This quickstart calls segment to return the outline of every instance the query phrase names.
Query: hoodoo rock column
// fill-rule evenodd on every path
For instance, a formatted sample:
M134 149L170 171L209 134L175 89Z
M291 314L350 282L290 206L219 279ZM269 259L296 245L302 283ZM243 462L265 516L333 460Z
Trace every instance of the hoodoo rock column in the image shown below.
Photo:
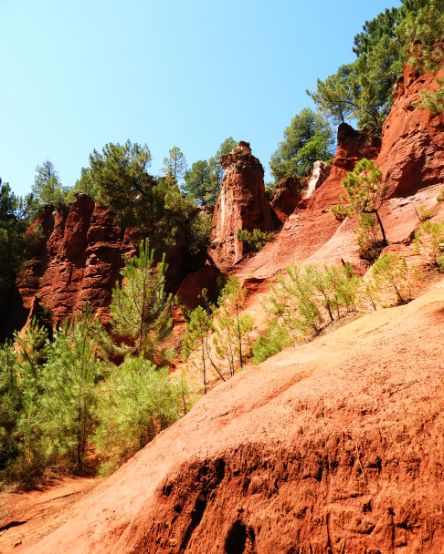
M265 196L264 179L264 170L259 160L251 154L251 149L248 143L242 141L228 154L221 157L221 164L224 170L224 176L220 194L215 207L209 253L217 266L223 270L228 269L240 260L245 254L244 245L237 239L237 233L239 229L268 231L275 228L270 206Z

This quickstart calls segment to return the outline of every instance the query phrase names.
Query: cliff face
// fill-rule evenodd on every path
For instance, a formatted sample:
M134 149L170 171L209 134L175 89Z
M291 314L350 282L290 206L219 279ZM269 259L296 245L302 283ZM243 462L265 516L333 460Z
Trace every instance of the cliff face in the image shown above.
M337 151L328 176L309 198L303 199L289 217L276 237L255 256L242 262L236 270L239 277L256 281L269 279L295 261L317 261L323 263L336 263L341 260L352 262L359 271L362 263L358 255L353 221L347 220L340 225L329 211L332 205L339 202L344 190L340 182L362 157L375 160L383 172L383 181L389 189L390 198L383 207L381 213L390 243L401 243L407 241L419 223L415 206L420 205L433 210L436 217L442 217L443 207L436 204L437 188L444 183L444 114L434 114L428 110L415 108L414 103L420 99L420 90L433 90L437 86L434 75L417 76L407 67L396 88L392 108L383 128L381 141L369 139L366 135L345 124L339 125Z
M211 237L210 255L220 269L228 269L238 262L245 254L242 242L237 239L237 230L244 229L251 231L256 228L265 231L272 230L275 226L273 221L271 209L265 197L264 182L264 170L258 159L251 154L249 143L242 142L229 153L221 158L221 163L224 170L224 176L220 195L215 207Z
M33 223L27 232L27 245L26 259L17 277L17 285L25 307L30 308L34 297L38 297L42 305L51 311L54 324L58 324L77 311L84 309L87 303L102 318L106 316L106 310L111 298L111 292L123 263L123 255L132 250L132 245L118 224L116 218L107 208L95 203L85 195L79 195L70 207L52 211L48 208Z
M393 107L384 124L382 146L377 162L382 169L384 182L388 186L392 196L403 197L415 194L418 190L437 184L443 184L444 178L444 113L433 113L426 109L415 109L414 103L422 99L419 91L428 91L436 89L438 85L433 74L416 75L414 71L406 67L403 76L397 86L394 96ZM444 69L440 75L444 75Z

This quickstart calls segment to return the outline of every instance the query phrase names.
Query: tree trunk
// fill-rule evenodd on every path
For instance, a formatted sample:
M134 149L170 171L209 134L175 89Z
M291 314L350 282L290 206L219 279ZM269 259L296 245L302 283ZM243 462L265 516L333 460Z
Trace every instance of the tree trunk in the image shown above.
M383 226L382 221L379 215L378 210L375 210L375 214L379 224L383 238L384 247L385 246L389 245L388 244L387 238L385 232L385 230Z

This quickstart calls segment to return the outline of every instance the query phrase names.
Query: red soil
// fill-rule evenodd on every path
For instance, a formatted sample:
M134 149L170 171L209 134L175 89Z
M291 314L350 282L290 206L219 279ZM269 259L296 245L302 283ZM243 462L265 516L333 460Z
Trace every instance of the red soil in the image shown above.
M442 360L442 338L444 331L444 282L440 282L428 293L405 306L373 312L306 345L283 352L256 368L250 368L212 390L189 414L158 437L75 507L77 515L37 544L16 551L37 553L59 552L88 553L163 552L326 553L442 552L444 548L444 523L442 503L444 492L444 386ZM31 533L27 540L38 538Z

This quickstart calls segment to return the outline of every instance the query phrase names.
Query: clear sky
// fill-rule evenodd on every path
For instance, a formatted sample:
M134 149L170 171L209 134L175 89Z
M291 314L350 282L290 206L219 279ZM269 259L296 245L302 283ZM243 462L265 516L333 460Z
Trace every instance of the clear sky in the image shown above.
M73 185L93 148L100 149L108 142L123 142L127 139L148 144L153 156L152 173L158 173L168 149L177 144L185 154L189 163L213 155L222 141L229 136L251 142L253 152L266 166L292 116L311 103L304 90L314 88L317 77L324 78L342 64L353 60L353 38L365 22L386 8L399 5L399 0L95 0L0 0L1 110L0 175L19 195L28 192L32 185L36 165L49 158L55 164L64 185Z

